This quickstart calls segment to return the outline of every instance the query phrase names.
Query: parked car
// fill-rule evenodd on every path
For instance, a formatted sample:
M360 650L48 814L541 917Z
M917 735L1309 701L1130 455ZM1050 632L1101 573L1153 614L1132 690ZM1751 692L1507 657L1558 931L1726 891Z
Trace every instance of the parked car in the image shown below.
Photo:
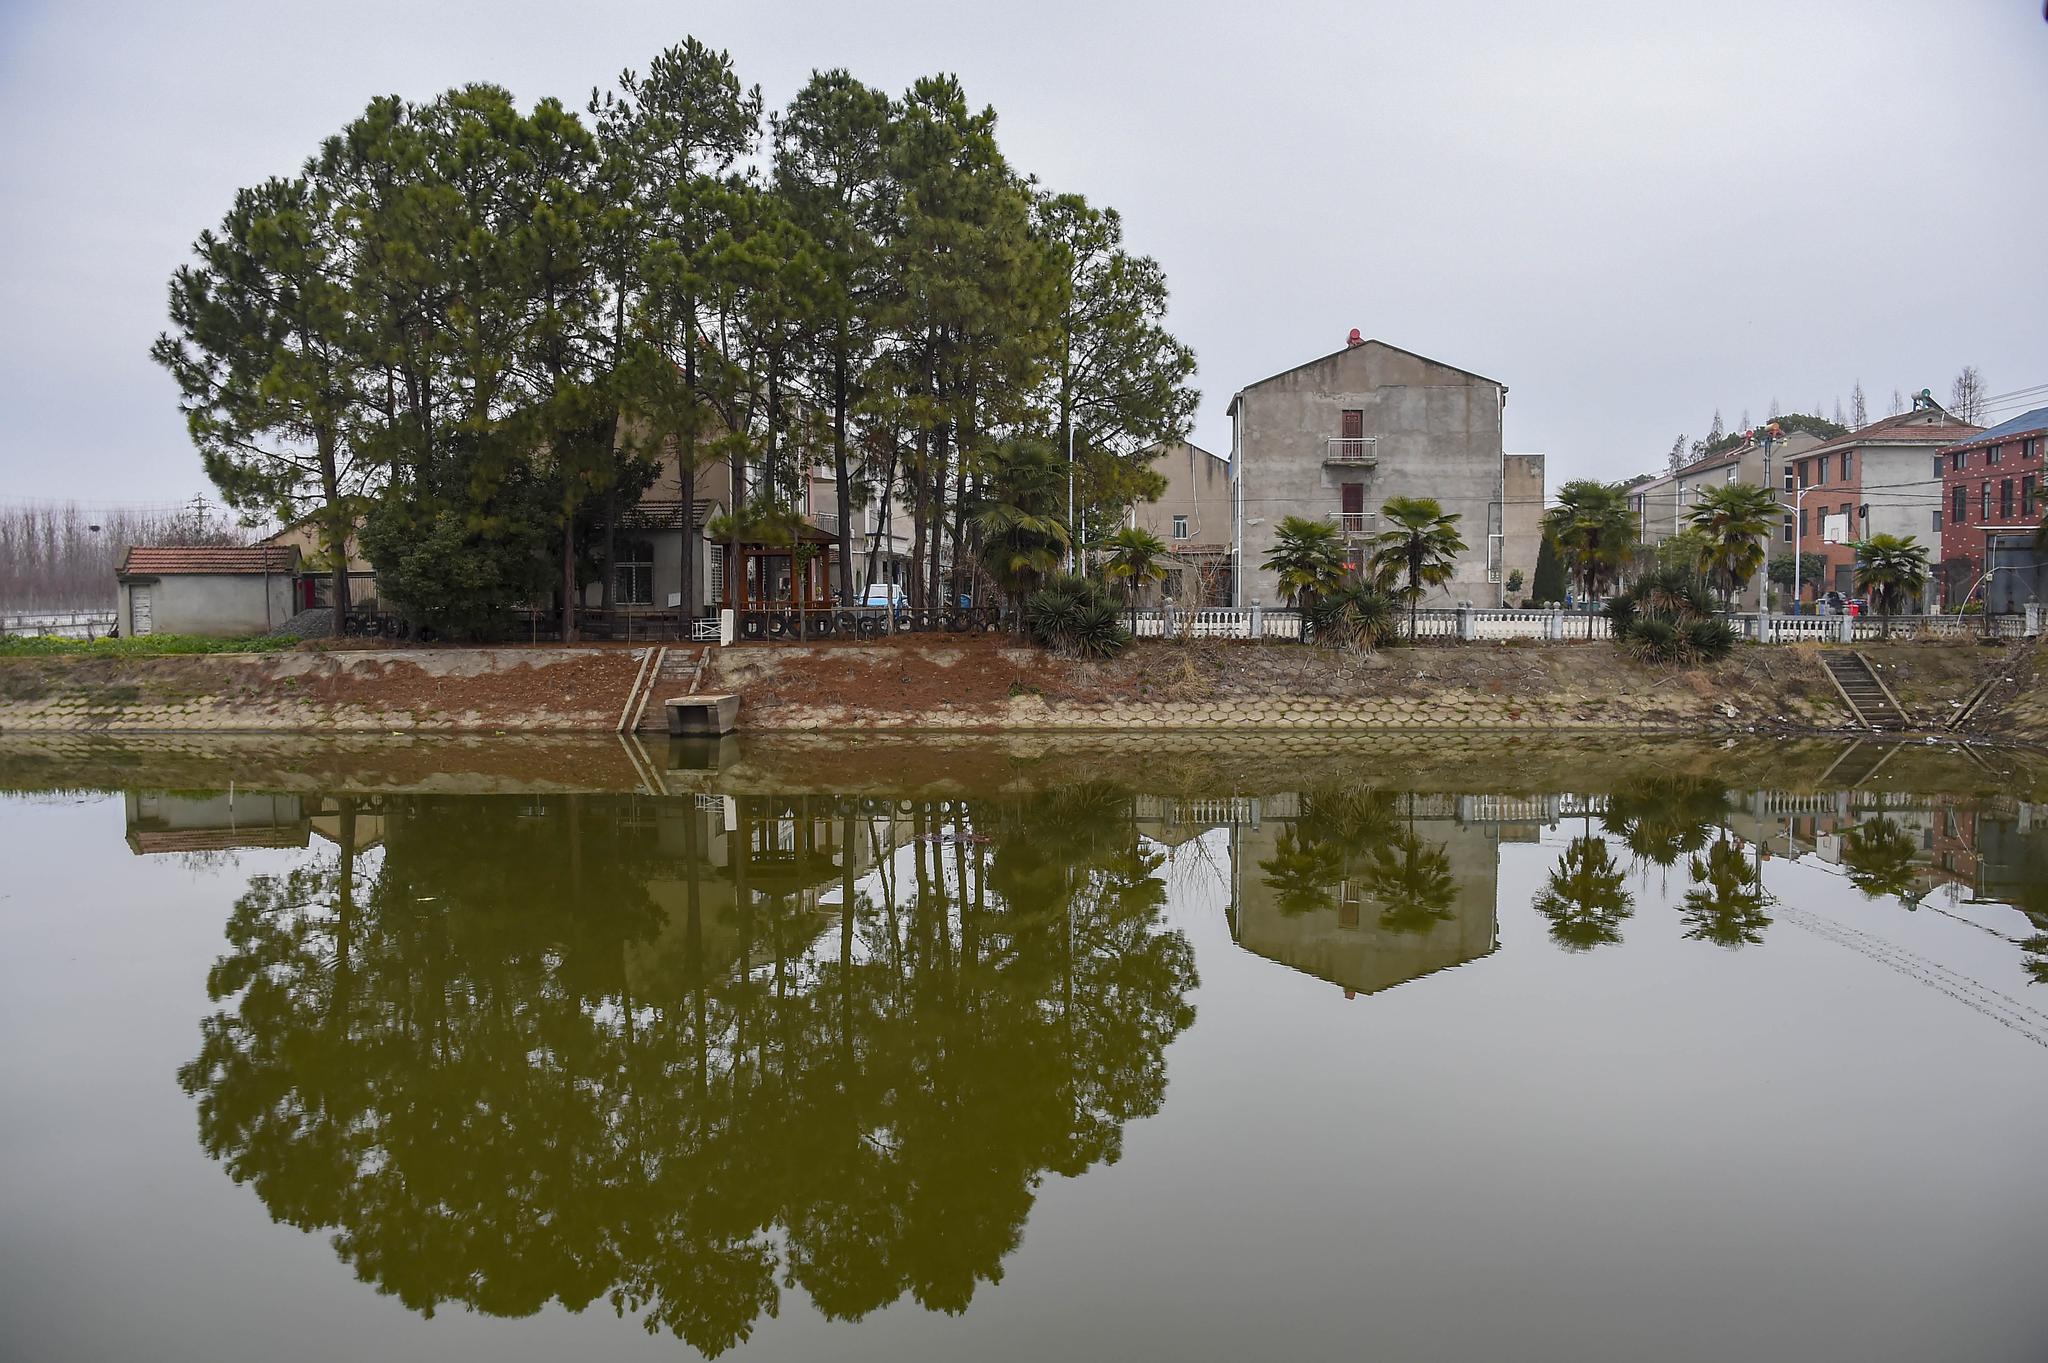
M908 606L908 598L901 585L886 583L870 583L866 589L861 604L868 607L894 606L900 609Z

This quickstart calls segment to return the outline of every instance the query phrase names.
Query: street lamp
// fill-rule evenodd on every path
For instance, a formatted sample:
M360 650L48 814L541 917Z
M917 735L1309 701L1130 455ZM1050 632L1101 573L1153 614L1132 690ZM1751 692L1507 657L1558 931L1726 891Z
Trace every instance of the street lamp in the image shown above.
M1794 614L1803 614L1801 594L1801 571L1803 555L1803 497L1812 488L1805 486L1794 486L1795 478L1793 465L1788 462L1784 474L1784 492L1793 493L1794 525L1794 575L1792 605Z

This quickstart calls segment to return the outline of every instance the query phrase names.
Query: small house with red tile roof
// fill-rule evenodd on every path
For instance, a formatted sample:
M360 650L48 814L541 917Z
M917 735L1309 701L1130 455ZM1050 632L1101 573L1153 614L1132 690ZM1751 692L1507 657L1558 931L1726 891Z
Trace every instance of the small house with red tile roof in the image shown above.
M296 546L267 544L251 546L129 546L117 573L117 625L131 637L155 633L231 637L260 634L290 619L295 611L293 588L302 555Z

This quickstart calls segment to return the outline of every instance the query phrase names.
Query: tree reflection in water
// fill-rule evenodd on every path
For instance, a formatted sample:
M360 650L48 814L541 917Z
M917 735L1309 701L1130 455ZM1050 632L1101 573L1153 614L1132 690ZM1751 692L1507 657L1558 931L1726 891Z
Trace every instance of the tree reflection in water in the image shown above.
M1896 821L1879 815L1862 822L1842 835L1841 858L1851 884L1868 897L1892 896L1904 900L1909 908L1917 905L1915 862L1919 849L1913 838Z
M1624 887L1624 870L1603 838L1592 834L1590 813L1586 814L1583 834L1570 842L1533 902L1534 910L1548 921L1553 941L1573 952L1620 942L1620 924L1633 914L1634 896Z
M1690 861L1690 873L1694 888L1687 891L1680 910L1687 924L1686 937L1730 948L1761 943L1763 930L1772 922L1765 909L1774 901L1764 888L1761 867L1737 845L1723 837Z
M1029 801L931 804L870 819L823 797L738 799L739 828L721 834L710 811L602 798L389 800L379 867L365 869L354 848L282 875L257 875L234 906L208 991L224 1008L203 1022L201 1051L178 1076L198 1101L202 1145L286 1223L325 1231L359 1277L425 1314L448 1302L500 1316L605 1302L712 1355L740 1343L793 1285L829 1317L857 1318L905 1295L930 1308L961 1311L1017 1245L1040 1178L1117 1159L1124 1125L1162 1104L1165 1045L1192 1022L1193 951L1160 921L1163 894L1121 791L1095 785Z

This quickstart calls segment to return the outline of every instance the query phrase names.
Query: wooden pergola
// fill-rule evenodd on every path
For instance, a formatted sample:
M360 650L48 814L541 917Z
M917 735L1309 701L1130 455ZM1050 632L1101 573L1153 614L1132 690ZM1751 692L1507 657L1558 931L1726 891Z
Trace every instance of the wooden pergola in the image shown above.
M726 561L723 605L736 610L807 610L831 606L831 569L839 536L806 522L799 529L794 544L771 544L742 541L739 545L738 571L734 570L731 544L718 546ZM800 573L797 568L800 549L807 546L811 549Z

